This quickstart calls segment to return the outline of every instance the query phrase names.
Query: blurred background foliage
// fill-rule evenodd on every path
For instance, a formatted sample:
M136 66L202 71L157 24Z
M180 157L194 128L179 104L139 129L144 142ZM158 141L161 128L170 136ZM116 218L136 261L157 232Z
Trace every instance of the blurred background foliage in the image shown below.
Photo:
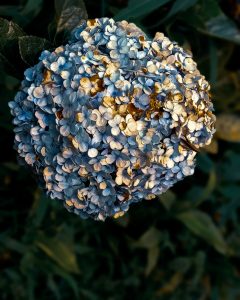
M108 220L104 223L81 219L69 213L57 202L46 198L29 172L17 164L15 152L12 148L13 136L10 113L7 104L14 96L23 77L24 69L36 63L39 52L43 49L52 49L66 41L71 26L86 16L82 0L25 0L19 1L1 0L0 11L0 43L0 153L0 271L0 292L2 300L15 299L57 299L118 300L127 299L152 300L157 299L182 300L240 300L240 113L240 1L234 0L86 0L85 4L90 18L106 16L119 20L124 19L135 22L151 37L158 31L163 32L172 39L180 43L184 48L192 51L201 71L211 83L213 100L218 119L216 136L211 144L199 154L195 175L184 180L158 199L137 204L122 218Z

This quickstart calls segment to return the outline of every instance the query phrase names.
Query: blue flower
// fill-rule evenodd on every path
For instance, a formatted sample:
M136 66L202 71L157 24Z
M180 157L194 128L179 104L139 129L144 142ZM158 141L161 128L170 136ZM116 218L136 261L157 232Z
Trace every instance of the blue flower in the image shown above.
M123 56L124 58L124 54L127 54L129 50L128 42L127 38L122 38L118 39L117 36L111 36L111 40L107 43L107 48L110 49L110 57L117 60L122 58Z
M131 204L160 195L180 180L194 173L196 149L209 144L213 136L215 119L209 93L209 84L199 72L191 56L161 33L157 33L153 40L148 39L146 35L135 25L125 21L119 22L106 18L84 21L73 31L70 42L51 51L43 51L39 58L39 63L25 71L20 90L9 104L15 127L15 147L21 160L38 174L50 198L61 200L67 209L83 218L91 217L97 220L103 220L107 217L120 217L129 209Z

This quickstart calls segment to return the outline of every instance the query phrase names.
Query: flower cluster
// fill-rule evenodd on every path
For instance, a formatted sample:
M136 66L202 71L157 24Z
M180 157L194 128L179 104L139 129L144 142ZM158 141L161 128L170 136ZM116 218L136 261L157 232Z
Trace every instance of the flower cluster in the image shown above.
M15 143L19 156L38 173L44 181L45 187L50 197L62 200L66 208L84 218L89 216L100 221L109 216L119 217L129 209L129 204L146 199L151 199L164 192L186 176L193 174L195 163L194 158L198 149L210 143L214 130L215 119L209 93L209 84L199 72L192 56L161 33L157 33L153 40L149 40L145 34L136 26L125 21L119 22L106 18L84 21L73 31L71 39L67 45L56 48L53 52L43 51L38 64L26 70L24 79L20 90L13 101L8 104L14 117L15 131Z

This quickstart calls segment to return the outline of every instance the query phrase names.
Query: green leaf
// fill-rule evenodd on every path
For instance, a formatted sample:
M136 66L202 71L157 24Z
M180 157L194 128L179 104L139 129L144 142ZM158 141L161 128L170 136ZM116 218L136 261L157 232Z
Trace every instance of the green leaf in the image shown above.
M238 152L235 152L231 150L226 151L222 157L222 160L217 171L221 176L221 177L224 182L228 182L232 183L235 182L240 181L240 171L239 173L240 165L240 156Z
M219 212L221 217L221 221L224 223L228 221L230 221L233 223L238 224L238 219L240 204L239 198L240 192L240 186L235 184L235 185L231 183L227 185L222 185L219 189L221 196L225 198L225 200L221 207L219 208Z
M10 21L0 18L0 68L4 69L6 73L15 77L19 78L23 77L19 69L21 68L21 60L19 56L18 45L18 38L24 35L25 35L24 31L16 24L11 21Z
M130 1L128 6L124 9L119 12L114 18L116 21L134 19L142 17L154 11L170 1L171 0L144 0L138 1L140 0L133 0L135 1Z
M23 16L21 16L18 5L1 5L0 8L0 15L3 17L9 17L13 18L15 22L19 23L20 20L20 22L24 19Z
M240 142L240 118L238 115L234 114L224 113L220 113L222 114L219 114L217 119L216 126L217 132L216 130L216 135L218 138L228 142Z
M160 241L160 231L154 227L151 227L143 234L135 244L136 247L147 248L145 249L150 249L158 245Z
M43 235L41 235L37 241L36 239L36 245L48 256L53 260L66 271L74 273L79 273L79 270L75 253L71 246L67 243L66 242L56 238L50 238Z
M198 210L190 210L192 211L187 211L179 214L177 215L177 219L181 221L185 226L195 234L200 237L202 238L211 245L219 252L223 254L227 254L228 252L228 248L226 243L225 242L221 233L210 217L205 213Z
M202 0L202 4L197 7L196 5L196 11L192 14L199 18L200 15L204 25L200 27L194 21L192 24L197 30L201 32L210 36L230 41L235 43L240 44L240 31L236 24L229 17L224 14L217 0Z
M198 192L200 193L196 193L200 196L195 197L194 206L196 207L203 203L205 201L210 197L217 185L217 175L215 169L212 169L210 172L209 176L208 181L204 189L201 186L201 191Z
M174 293L177 288L181 283L183 280L183 275L180 271L182 270L175 272L170 278L167 282L165 282L163 286L159 289L156 291L156 295L161 299L163 299L163 296L167 294L171 294ZM175 299L177 299L176 297Z
M53 269L56 274L60 276L68 283L69 287L71 287L72 291L74 292L75 298L76 300L80 299L79 296L79 288L78 284L74 278L74 277L69 274L61 269L57 267Z
M170 268L175 271L181 270L182 273L184 273L188 272L192 265L192 259L190 257L186 257L180 256L178 257L176 257L170 264Z
M199 5L199 14L201 11L201 16L205 21L215 17L219 15L222 11L219 5L218 0L201 0L201 5Z
M18 25L11 21L5 20L7 19L0 18L0 38L2 38L13 39L18 37L24 35L24 32Z
M26 246L20 242L5 235L0 235L0 243L5 247L8 249L15 251L21 254L25 253L28 250Z
M43 0L27 0L25 5L24 6L20 5L1 5L0 8L0 15L3 16L9 17L22 26L26 26L38 15L42 8L43 4Z
M10 62L1 52L0 54L0 70L2 67L5 71L7 73L11 75L16 76L17 71L16 70L14 66Z
M0 50L4 48L6 44L10 41L16 40L20 37L24 35L25 35L24 31L16 24L11 21L5 20L7 19L0 18Z
M60 300L61 298L61 297L58 284L55 282L53 276L49 276L48 281L47 279L47 284L49 288L53 293L55 297L56 300Z
M227 16L223 12L217 0L197 0L200 2L199 5L195 5L191 10L179 16L184 22L195 28L200 32L207 35L239 44L240 44L240 31L236 23Z
M76 26L80 24L81 20L86 20L88 17L85 5L83 0L67 0L63 1L63 0L59 1L55 0L55 4L57 16L57 33L62 32L66 32L68 33L72 31Z
M198 157L197 158L197 167L203 172L209 174L213 168L214 167L214 163L213 161L207 153L199 153Z
M145 275L148 276L153 270L156 267L158 260L160 252L159 253L159 248L158 246L154 246L148 250L147 259L147 264L145 270Z
M211 36L218 38L223 39L240 44L240 31L234 22L225 15L223 13L206 22L206 29L200 29L199 27L199 31L206 33Z
M43 4L43 0L28 0L25 5L23 9L21 10L21 14L25 16L27 18L31 20L40 12Z
M215 85L217 81L218 69L218 49L216 44L214 40L210 40L209 43L209 53L210 77L210 81L213 86L214 83Z
M170 190L168 190L168 191L159 196L160 201L161 203L167 211L169 211L176 200L176 195Z
M163 22L173 16L179 13L180 12L184 11L195 5L198 1L199 0L175 0L169 12L165 18L161 21Z
M23 37L19 37L19 49L22 60L26 63L30 65L34 65L37 61L39 54L44 50L49 49L52 47L50 42L48 40L41 38L33 36L21 36Z
M31 209L29 213L29 216L31 219L32 224L36 226L37 227L41 225L44 218L47 212L49 205L49 199L47 199L43 193L43 192L38 189L33 193L33 195L34 201Z
M205 270L206 258L207 260L206 253L203 251L198 251L195 256L194 256L192 260L196 270L194 277L192 279L193 284L197 284L201 279Z
M29 272L27 275L27 280L26 285L27 293L28 297L26 297L30 300L34 300L35 299L34 295L34 291L36 284L36 283L32 277L32 276Z

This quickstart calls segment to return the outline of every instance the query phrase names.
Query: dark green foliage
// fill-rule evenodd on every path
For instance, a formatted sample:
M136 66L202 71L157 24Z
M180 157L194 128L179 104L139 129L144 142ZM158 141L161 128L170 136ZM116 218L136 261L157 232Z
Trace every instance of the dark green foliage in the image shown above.
M57 32L66 31L70 32L79 24L82 19L87 19L88 17L85 5L83 1L84 0L79 0L75 1L71 0L65 0L63 1L55 1L56 14L57 18Z
M38 60L39 52L40 54L43 50L51 48L51 46L50 42L43 38L41 38L33 36L20 36L18 40L19 50L22 60L27 64L31 66L35 64L33 63Z
M239 57L240 45L240 5L237 0L180 0L132 0L84 1L90 18L105 16L132 21L145 30L150 37L157 31L161 31L188 49L192 51L200 69L211 83L213 99L220 125L223 113L234 115L232 125L220 135L216 133L212 146L199 154L195 174L181 182L158 199L137 204L122 218L108 220L104 223L81 219L69 213L57 202L46 198L40 190L29 172L17 164L15 152L12 148L13 140L11 120L7 104L15 95L24 71L28 66L37 63L37 58L42 49L52 49L65 42L71 29L87 16L83 1L64 1L24 0L18 1L1 1L0 12L0 43L0 130L0 200L0 270L1 274L0 283L1 300L63 299L116 300L130 299L149 300L240 300L240 143L239 135L232 135L234 125L240 132L240 122L236 122L240 112L240 62Z

